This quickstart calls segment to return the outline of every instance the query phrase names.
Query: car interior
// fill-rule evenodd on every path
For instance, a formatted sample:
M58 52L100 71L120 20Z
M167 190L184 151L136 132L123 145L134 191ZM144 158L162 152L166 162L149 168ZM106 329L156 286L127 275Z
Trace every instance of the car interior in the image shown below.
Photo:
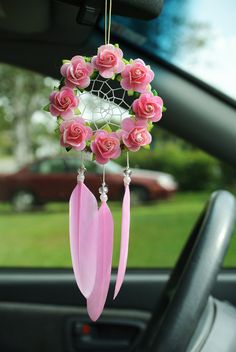
M113 302L112 293L115 283L115 268L112 274L112 281L105 309L100 319L95 323L90 321L86 311L84 298L78 291L71 268L0 268L0 350L4 352L83 352L87 351L102 352L135 352L236 352L236 268L222 268L225 255L235 229L236 211L236 199L231 192L218 189L202 204L202 211L191 230L174 268L128 268L123 287L117 299ZM0 0L0 62L24 68L58 79L61 59L79 55L92 55L104 39L103 26L104 0ZM143 57L157 74L153 84L165 99L167 111L160 123L161 127L235 168L236 162L236 130L235 101L212 87L172 64L133 43L115 27L112 31L112 39L121 45L126 57ZM160 16L167 0L113 0L112 14L122 19L126 17L146 23Z

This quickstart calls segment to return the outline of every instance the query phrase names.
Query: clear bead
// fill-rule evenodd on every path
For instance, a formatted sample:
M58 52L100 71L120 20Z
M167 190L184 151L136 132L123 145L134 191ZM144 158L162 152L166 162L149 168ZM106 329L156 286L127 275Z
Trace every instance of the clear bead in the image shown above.
M123 171L124 176L129 176L129 178L132 174L132 170L131 169L127 167L124 171L124 173Z
M78 170L78 174L84 174L86 172L86 168L83 166L81 166Z
M84 182L85 177L84 174L78 174L77 177L77 182Z
M104 194L108 193L108 188L106 184L101 184L103 185L99 188L99 192L100 194Z
M129 185L131 181L131 178L129 176L125 176L123 180L124 180L124 184L126 185Z
M108 188L106 184L104 183L102 183L102 185L99 189L100 196L100 200L103 202L106 202L108 199L107 192L108 194Z
M84 174L86 170L87 169L83 166L78 169L77 182L84 182L85 177Z
M124 184L127 185L129 185L131 181L131 177L130 177L132 173L131 169L127 167L124 171L124 177L123 181L124 179Z

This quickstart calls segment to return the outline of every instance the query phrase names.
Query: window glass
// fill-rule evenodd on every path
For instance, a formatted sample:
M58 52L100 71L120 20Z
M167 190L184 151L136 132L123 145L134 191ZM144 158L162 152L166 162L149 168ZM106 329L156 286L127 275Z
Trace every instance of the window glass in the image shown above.
M57 121L41 108L47 104L50 91L55 84L54 80L20 69L1 64L0 69L0 230L0 267L71 267L68 230L68 202L71 191L76 183L76 172L80 164L80 154L63 151L58 142L58 137L54 132ZM169 267L173 266L185 241L189 234L198 215L211 192L217 188L236 189L235 171L191 145L160 129L153 129L153 145L150 151L143 150L138 153L131 153L130 162L133 171L132 178L131 240L128 267ZM120 201L123 191L123 172L125 161L125 155L118 160L113 161L107 166L110 194L113 189L114 198L109 204L114 215L115 229L114 267L118 264L121 223L121 205ZM86 167L91 180L89 186L95 182L95 196L99 196L98 190L101 179L102 167L86 159ZM225 263L229 266L236 266L235 252L236 248L235 236ZM15 91L11 88L17 86L21 88Z
M160 57L168 61L227 95L235 100L236 98L236 72L235 68L236 56L236 29L235 22L236 4L235 0L229 0L225 2L210 0L169 0L164 2L163 9L159 17L151 21L140 21L133 19L118 17L114 17L113 22L113 32L117 35L148 52L153 56Z

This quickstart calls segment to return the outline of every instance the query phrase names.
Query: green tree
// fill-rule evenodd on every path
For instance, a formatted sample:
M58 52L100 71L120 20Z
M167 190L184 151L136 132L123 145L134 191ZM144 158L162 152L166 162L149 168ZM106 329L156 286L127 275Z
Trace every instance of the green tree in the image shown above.
M47 80L42 76L33 72L12 66L1 64L0 67L0 124L1 138L7 129L11 138L11 148L17 164L21 165L31 159L33 154L32 144L33 146L32 122L32 116L35 111L42 109L42 106L46 104L51 87Z

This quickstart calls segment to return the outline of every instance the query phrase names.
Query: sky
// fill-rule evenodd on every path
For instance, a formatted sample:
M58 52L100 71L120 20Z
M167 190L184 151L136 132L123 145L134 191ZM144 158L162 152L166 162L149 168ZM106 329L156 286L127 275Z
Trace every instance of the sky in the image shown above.
M207 23L210 30L210 36L205 46L201 47L198 51L197 56L198 58L196 62L193 59L193 55L191 51L184 61L179 60L178 64L188 71L207 82L234 99L236 99L236 14L236 1L234 0L219 1L207 0L188 0L190 5L188 8L189 17L200 23Z
M219 0L165 0L163 9L159 17L151 21L139 21L131 19L119 18L115 17L113 21L115 25L115 32L157 56L162 57L177 66L207 83L235 100L236 100L236 71L235 67L236 59L236 0L225 0L224 2Z

